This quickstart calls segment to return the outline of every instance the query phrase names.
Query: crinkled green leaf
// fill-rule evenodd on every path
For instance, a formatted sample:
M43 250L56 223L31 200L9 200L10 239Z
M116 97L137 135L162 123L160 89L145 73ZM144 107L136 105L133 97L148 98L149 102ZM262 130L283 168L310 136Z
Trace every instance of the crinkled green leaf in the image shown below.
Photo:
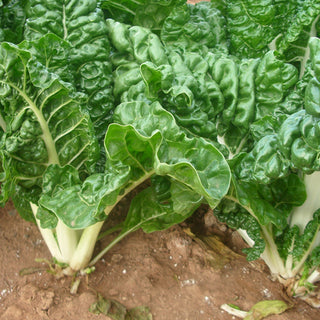
M298 71L293 65L283 62L275 57L274 53L269 51L262 59L256 72L257 76L255 80L256 90L257 114L256 118L258 119L266 115L273 113L276 108L281 108L281 103L289 92L297 82L298 78ZM282 112L286 113L286 109Z
M30 206L30 202L35 203L37 202L41 193L41 188L35 185L32 189L26 188L20 185L15 185L15 188L13 194L11 194L11 199L14 205L14 206L22 218L28 221L35 222L35 218ZM3 193L3 184L2 186L1 193ZM13 183L12 179L10 183Z
M317 30L316 25L319 18L320 10L320 6L317 0L287 1L270 1L272 0L260 1L258 4L252 1L245 1L234 0L226 2L218 1L213 1L214 5L222 11L227 20L226 34L230 41L229 52L240 57L260 57L270 49L276 50L283 57L285 61L289 61L297 65L303 74L306 60L308 57L308 42L310 37L317 36Z
M166 199L159 202L157 191L157 185L148 188L139 193L132 201L130 208L122 229L121 234L131 232L140 228L149 233L169 228L173 225L180 223L192 215L194 211L198 208L202 201L202 197L187 187L175 181L171 181L169 188L169 195L167 195Z
M225 27L225 31L228 42L228 52L241 58L251 58L262 57L268 50L275 50L277 55L283 60L296 66L300 71L301 78L306 70L309 54L308 43L310 38L319 36L319 22L320 6L318 0L302 0L276 1L268 0L256 2L248 0L243 1L237 0L225 1L213 0L213 6L221 11L227 22Z
M111 120L113 105L111 68L109 60L110 49L107 34L107 27L103 13L98 7L96 1L54 1L48 0L44 1L32 0L28 7L25 35L25 39L33 42L27 46L33 46L33 53L39 61L46 59L46 64L50 69L59 70L60 77L66 81L71 81L73 86L87 95L87 109L94 124L95 131L100 141L102 141L107 125ZM53 34L62 40L50 36L37 42L42 37L47 34Z
M148 61L154 62L159 65L167 62L167 57L165 53L165 50L158 36L150 31L149 29L137 26L131 26L120 23L112 19L107 19L107 31L112 44L118 52L113 59L120 59L121 64L123 64L120 57L125 56L126 61L130 61L135 60L138 64Z
M26 1L24 0L11 0L9 1L5 1L5 3L0 2L0 41L6 41L11 42L17 44L23 39L23 30L26 17L25 9Z
M137 0L139 1L125 0L118 1L110 0L102 0L101 3L101 7L104 9L106 17L115 19L120 22L132 25L136 25L148 28L154 32L158 32L161 28L163 22L168 15L171 11L174 6L178 6L184 3L184 0L172 0L168 1L162 0Z
M284 56L286 60L294 63L297 62L301 64L301 72L303 72L306 58L308 57L308 42L311 37L317 36L316 24L319 19L320 9L320 3L316 0L311 0L297 1L291 0L277 3L277 14L273 24L276 30L278 30L275 40L275 48Z
M305 109L308 114L318 117L320 116L320 106L319 108L320 100L320 81L319 83L320 75L320 68L319 70L320 62L320 58L319 54L320 46L320 40L317 38L312 38L309 43L310 49L310 56L311 64L314 76L313 76L306 86L304 104L305 102Z
M188 204L198 205L203 196L212 207L216 206L228 190L230 181L230 173L228 165L221 153L211 144L200 138L187 138L183 131L178 127L172 115L166 111L157 103L149 105L140 101L134 103L123 103L117 107L114 118L118 123L111 124L106 132L105 143L107 162L105 172L91 175L83 183L77 178L75 169L68 167L50 166L45 173L44 188L45 193L40 200L41 206L52 212L67 225L72 228L82 228L95 222L107 218L102 211L107 207L111 207L118 201L117 197L127 190L131 190L152 175L168 176L188 188L184 190L177 186L173 189L178 203L171 209L168 223L174 224L179 219L175 215L177 211L182 210L183 214L190 214L191 210L183 210L183 200L188 193ZM145 196L147 206L153 195L150 194L150 199ZM154 215L158 212L155 208L160 205L155 201ZM182 216L179 221L185 220L186 216ZM66 174L61 173L66 169ZM134 213L139 217L139 212ZM149 206L146 211L150 211Z
M260 225L266 225L271 223L280 229L284 229L287 224L287 218L293 207L301 205L305 200L306 196L304 184L299 177L294 174L288 174L287 176L269 181L264 184L260 181L255 181L252 177L248 179L243 179L237 175L238 170L238 166L242 166L242 162L245 158L245 154L229 161L233 174L233 182L236 197L241 205L250 208L250 212L258 221Z
M248 260L255 260L263 253L270 240L268 237L274 237L278 246L279 253L284 260L292 251L292 240L299 232L298 228L287 228L287 220L293 207L301 205L306 200L306 193L304 184L296 175L292 174L285 178L277 180L270 184L264 185L257 183L240 181L233 175L233 183L234 189L230 189L230 197L226 197L214 211L219 220L228 224L232 228L245 230L250 238L254 241L253 247L244 249Z
M264 136L277 134L277 133L280 128L281 124L283 121L288 116L284 115L282 117L268 116L266 116L256 121L250 125L250 130L253 137L255 141L258 141L264 137Z
M320 247L318 244L312 251L312 252L308 258L307 262L306 263L308 269L309 267L309 270L313 270L315 268L319 268L320 264Z
M62 80L67 82L71 84L75 84L75 74L70 71L70 66L72 62L70 55L71 45L65 40L54 34L50 33L38 39L33 41L29 41L25 40L20 44L20 48L27 50L31 53L33 59L45 66L49 71L58 75Z
M235 60L231 57L224 57L224 56L214 61L214 63L210 65L210 72L212 77L218 84L224 98L224 103L223 110L221 113L221 123L219 123L220 127L219 131L219 135L223 135L225 128L231 121L235 114L236 110L237 102L239 87L239 78L238 80L239 69L238 65Z
M294 259L295 264L300 262L305 254L312 246L314 242L315 238L319 232L320 228L320 209L313 214L313 218L308 223L304 229L302 234L298 234L296 238L294 238L292 254Z
M93 134L92 124L87 113L82 111L82 100L54 74L49 72L45 67L31 58L31 53L8 43L2 43L0 50L0 71L1 75L0 88L1 113L5 115L6 131L2 137L1 150L4 171L7 179L4 185L17 184L30 190L41 187L42 176L47 166L52 163L63 165L69 164L77 168L81 175L85 175L92 170L98 156L97 142ZM10 193L14 192L11 187Z
M114 167L105 173L97 173L90 176L83 182L79 179L77 170L70 166L61 167L56 165L51 165L44 174L43 189L43 193L39 201L41 206L36 216L40 221L42 227L55 227L58 218L71 228L78 229L82 229L99 221L104 221L106 217L103 212L105 207L114 205L119 194L128 183L129 177L129 171L127 167L118 168Z
M320 105L319 107L320 101L320 82L315 78L313 78L308 84L306 88L305 104L305 108L308 113L315 116L319 117L320 115Z
M283 153L290 161L290 165L294 168L298 168L306 172L310 172L316 170L318 171L320 167L319 158L319 141L320 119L307 114L304 109L290 116L282 124L278 134L280 145L280 149Z
M169 57L171 59L169 64L159 66L149 63L142 64L140 69L146 86L146 94L149 99L156 99L160 100L164 107L174 115L179 125L185 128L192 133L205 137L209 137L214 140L216 133L216 126L213 119L223 110L224 100L221 90L215 80L207 74L209 66L207 62L198 53L187 53L183 55L172 52Z
M171 47L178 50L189 51L203 51L203 52L215 50L227 51L227 42L225 28L226 22L220 11L208 2L199 2L194 5L190 4L186 4L183 6L178 6L173 9L170 15L166 18L161 31L161 38L167 47Z
M223 53L211 53L192 52L187 43L183 53L176 52L171 49L166 52L156 36L145 29L137 27L132 27L109 19L108 23L110 40L117 51L111 56L116 67L114 72L115 78L115 94L121 102L134 101L159 101L163 107L174 115L179 125L191 133L215 141L217 134L224 136L224 140L231 152L236 153L239 145L249 150L251 146L249 131L252 123L266 116L288 112L293 113L300 109L302 99L299 94L292 94L292 89L298 80L298 70L293 66L278 59L272 51L257 59L245 59L241 60ZM201 14L194 8L194 17L202 16L204 8L211 7L208 3L199 5ZM155 58L150 52L160 52ZM201 21L195 20L194 25L201 24ZM175 10L183 10L182 6ZM149 41L156 38L158 41Z
M230 53L242 57L258 57L263 55L268 49L267 45L272 41L277 34L277 30L272 27L272 23L276 15L276 8L273 0L265 0L257 2L248 0L233 0L227 2L227 13L228 35L230 39Z
M140 66L141 64L149 61L158 65L168 64L168 59L165 50L158 36L150 31L149 29L137 26L130 26L111 19L107 19L108 34L112 47L114 47L114 51L111 56L111 60L114 66L114 94L116 99L122 102L131 101L137 101L148 100L145 94L145 86L140 71Z
M320 42L318 38L312 37L309 42L310 52L310 57L312 68L314 72L314 74L318 81L319 79L320 81L320 55L319 50L320 46Z
M132 124L137 131L143 136L151 137L161 133L163 141L155 154L154 163L155 172L160 175L168 175L177 180L187 185L195 191L206 198L210 205L215 206L227 191L229 187L229 168L221 153L210 143L200 138L188 138L185 134L177 125L172 115L163 109L158 103L149 104L142 102L123 103L116 109L114 117L115 121L121 123Z
M288 175L290 166L290 161L280 152L280 145L276 135L266 135L257 142L252 150L244 155L242 155L239 164L236 168L237 175L240 179L248 181L252 180L261 183L269 183L275 179Z
M265 242L261 235L261 227L256 219L245 210L238 205L233 201L224 198L214 211L214 213L221 222L227 224L231 228L239 230L240 229L245 230L248 235L254 242L254 246L252 247L243 249L243 251L246 255L247 261L252 261L260 258L265 249Z

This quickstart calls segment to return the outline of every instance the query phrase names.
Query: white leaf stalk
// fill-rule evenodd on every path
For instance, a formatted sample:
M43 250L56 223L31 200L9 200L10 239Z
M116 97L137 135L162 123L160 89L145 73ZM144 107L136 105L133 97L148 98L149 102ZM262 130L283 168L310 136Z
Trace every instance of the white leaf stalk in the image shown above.
M95 245L104 222L105 221L98 222L81 230L72 229L67 226L59 219L55 229L45 229L41 227L39 219L36 217L38 206L32 203L30 203L37 224L43 238L53 258L54 258L59 262L67 264L70 267L66 271L67 274L71 274L75 271L80 271L89 266L93 266L102 256L126 235L135 230L131 230L118 237L99 253L96 257L92 259ZM122 199L139 185L149 178L155 173L153 169L138 180L134 182L120 195L112 206L106 207L105 211L105 215L108 216L112 210Z
M68 264L72 272L73 271L79 271L87 267L93 254L94 248L103 223L103 221L97 223L82 230L75 230L68 227L59 219L56 229L52 229L42 228L39 221L36 216L38 206L32 203L31 202L31 207L41 234L53 258L57 260L58 262Z
M269 268L272 275L287 287L288 293L296 297L299 297L305 300L313 306L319 308L320 306L320 300L314 298L315 292L312 292L313 285L320 281L320 270L317 268L309 269L306 278L301 280L306 267L306 262L315 247L320 246L320 227L319 225L314 235L310 242L309 247L305 249L303 255L299 261L295 261L293 253L294 249L294 243L296 239L293 239L291 249L289 249L290 253L285 261L280 255L277 246L273 232L272 226L261 226L261 235L264 239L266 244L265 250L261 255L261 257ZM295 225L299 227L301 236L303 234L307 225L313 218L314 212L320 208L320 170L308 175L304 175L304 181L306 188L307 199L301 206L293 208L288 222L291 227ZM253 247L254 243L245 230L239 229L238 231L242 238L246 241L249 246ZM243 206L254 218L254 213L249 207ZM239 203L236 198L229 196L228 198Z

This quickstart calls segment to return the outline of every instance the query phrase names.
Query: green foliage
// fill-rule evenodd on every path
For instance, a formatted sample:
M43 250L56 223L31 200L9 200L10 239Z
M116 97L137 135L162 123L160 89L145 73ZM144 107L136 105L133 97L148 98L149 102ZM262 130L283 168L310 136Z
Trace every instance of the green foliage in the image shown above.
M97 145L88 113L82 107L83 102L81 97L55 75L31 58L30 52L8 43L2 43L0 50L1 78L0 96L1 102L1 114L5 116L6 130L2 137L1 147L3 174L5 175L2 188L8 191L4 201L14 194L16 184L24 188L26 194L28 188L30 193L34 194L36 189L41 188L42 176L49 164L71 165L78 169L80 175L85 175L92 171L92 167L99 156Z
M24 35L25 39L33 42L27 45L37 60L59 75L61 79L70 83L79 91L86 95L86 106L91 118L98 138L103 139L107 126L111 121L113 105L111 68L109 60L109 42L107 36L107 27L102 10L98 7L96 1L84 1L80 2L68 1L43 1L34 0L29 1ZM41 39L45 34L49 37Z
M149 29L156 33L160 31L163 23L166 18L171 12L175 6L179 6L185 2L184 0L138 0L134 1L130 0L122 0L118 1L110 0L101 0L101 6L104 11L106 17L109 18L115 19L120 22L132 25L136 25L148 28Z
M70 1L5 1L0 8L0 107L1 205L11 197L24 219L32 220L31 203L41 230L48 240L54 243L52 252L61 252L66 242L75 254L64 259L74 268L85 267L88 258L74 263L76 254L91 256L100 227L118 202L143 182L151 180L151 184L134 198L119 235L112 241L107 250L129 233L140 228L147 232L165 229L188 218L201 203L207 203L222 221L241 231L252 248L247 250L248 260L262 257L279 278L299 278L306 282L319 265L319 199L313 195L318 188L320 165L320 78L319 1L305 0L293 1L213 1L190 5L181 0L163 1Z

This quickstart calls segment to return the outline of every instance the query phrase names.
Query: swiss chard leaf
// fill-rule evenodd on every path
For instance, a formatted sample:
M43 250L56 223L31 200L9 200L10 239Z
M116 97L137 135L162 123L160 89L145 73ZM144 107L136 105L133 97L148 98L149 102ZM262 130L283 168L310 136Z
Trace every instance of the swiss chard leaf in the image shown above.
M315 240L319 232L320 228L320 208L313 214L313 218L308 223L304 229L302 234L298 233L294 239L292 253L294 260L294 264L299 264L299 262L304 261L303 258L306 253L309 255L310 254L309 250L313 249ZM314 260L312 267L318 267L319 261ZM315 252L312 257L316 257Z
M44 185L43 193L39 201L40 206L37 215L42 227L47 227L52 228L56 227L58 219L62 220L69 228L82 229L96 223L96 222L105 220L106 216L103 212L106 207L114 205L120 193L128 183L129 177L129 167L118 168L114 167L105 173L97 173L90 176L83 182L79 179L77 170L73 167L69 166L62 167L55 165L51 165L44 174L43 187Z
M41 189L42 175L49 164L71 165L78 169L80 175L84 176L91 172L99 156L97 142L93 133L93 128L88 114L83 109L81 97L74 92L60 80L58 76L50 72L42 65L32 59L30 52L8 43L2 43L0 49L0 71L1 75L0 88L1 114L4 115L5 131L2 137L1 150L3 173L7 176L2 186L4 201L15 192L13 185L17 184L24 188L24 193L28 191L34 194L34 189Z
M290 0L292 1L281 2L277 3L277 13L273 24L278 32L277 36L274 40L275 48L279 53L281 53L285 60L295 64L299 67L301 66L301 74L303 74L306 61L308 58L309 52L308 45L310 38L317 36L319 34L319 30L317 30L317 22L319 21L320 5L318 1L312 0L296 1Z
M114 117L116 122L131 124L142 136L153 136L161 133L163 140L155 154L154 163L156 173L160 175L167 175L187 185L206 199L210 205L214 207L228 190L230 174L229 168L223 156L212 144L201 138L188 138L184 132L178 127L172 115L161 107L159 103L148 104L143 102L133 102L131 103L124 103L117 108Z
M232 180L232 187L227 196L214 211L220 221L227 223L232 228L239 229L246 232L254 244L248 244L253 247L243 250L247 255L247 260L254 260L259 258L264 251L266 247L270 245L270 237L276 241L280 255L286 259L288 255L292 252L293 239L299 234L299 228L295 227L289 229L287 221L293 207L301 205L306 200L306 193L304 184L298 176L292 174L287 177L277 180L272 183L264 185L258 183L241 181L234 174ZM302 240L303 246L307 247L311 232L308 237L306 233L306 240ZM232 168L236 163L231 163ZM302 246L297 243L297 248Z
M154 32L159 32L165 19L170 13L173 7L178 6L184 3L184 0L168 0L170 1L162 0L134 0L122 0L118 1L110 0L101 0L101 6L104 11L107 18L111 18L116 19L120 22L132 25L136 25L148 28Z
M301 68L301 75L304 71L305 63L308 57L308 42L311 37L317 36L319 31L317 26L320 10L319 2L315 0L289 1L274 1L270 0L260 1L259 4L249 1L234 0L226 2L225 1L213 0L213 5L222 12L227 21L226 34L229 41L228 49L231 54L244 58L260 57L265 54L268 50L276 50L282 57L286 61L296 64L297 67Z
M32 0L28 7L25 35L25 39L34 42L28 45L33 47L33 53L39 61L46 60L46 64L49 68L59 72L59 76L65 81L71 82L75 89L88 95L86 107L94 124L95 132L102 144L107 125L111 122L113 104L111 66L109 60L110 47L107 37L107 27L103 13L98 7L96 1L54 1L48 0L44 1ZM58 38L50 36L38 42L36 42L46 34L55 34Z
M272 26L276 13L276 8L273 0L263 0L258 3L247 0L243 1L237 0L227 1L227 10L228 36L230 40L230 47L229 49L230 53L242 57L260 57L268 51L268 45L274 38L277 34L277 30L273 30Z
M161 31L161 38L165 45L179 51L191 51L200 52L215 51L227 52L227 39L225 29L226 22L220 11L208 2L199 2L194 5L190 4L186 4L183 6L178 6L173 9L170 15L166 18Z
M23 38L24 25L26 17L25 8L26 4L26 0L11 0L7 1L0 2L0 41L6 41L18 44Z
M221 222L227 224L231 228L238 230L240 229L245 231L252 241L254 241L254 246L250 248L246 248L243 250L246 254L247 260L250 261L258 259L264 251L266 244L261 234L261 227L256 219L251 215L244 209L233 201L227 199L223 199L219 205L214 211L214 213Z
M150 187L141 192L134 198L132 202L121 232L120 236L125 233L129 233L142 228L144 232L150 233L156 231L163 230L183 221L191 215L198 208L202 201L202 197L192 191L191 189L180 183L172 181L169 188L170 193L165 200L159 201L155 187Z
M260 181L256 181L252 178L247 180L239 178L237 175L237 166L242 165L242 160L240 156L229 161L229 163L232 169L233 176L232 180L234 188L234 195L241 206L245 207L248 212L263 226L270 224L274 225L279 230L283 230L287 225L287 219L293 207L296 206L302 205L306 198L306 193L303 181L296 174L288 174L287 176L270 181L264 184Z
M187 138L183 131L178 127L172 115L166 111L157 103L149 105L143 102L121 103L115 111L114 119L117 123L110 124L105 139L105 146L107 159L105 173L95 174L88 177L81 185L78 178L70 184L73 169L71 167L67 168L66 183L56 181L51 176L58 176L57 171L64 170L57 166L48 168L45 175L50 175L44 180L50 187L44 186L45 195L41 196L40 203L42 207L52 212L67 225L72 228L82 228L95 222L107 218L103 212L104 208L113 207L119 200L119 196L126 194L152 175L167 176L185 186L185 191L187 195L191 189L195 196L188 198L197 199L191 202L198 204L202 196L213 208L228 191L230 180L230 173L228 165L221 153L211 144L200 138ZM174 185L175 199L181 199L181 189ZM70 208L70 213L65 216L66 208ZM184 207L176 204L174 210ZM60 171L59 178L64 179L64 175ZM147 194L152 191L146 191Z

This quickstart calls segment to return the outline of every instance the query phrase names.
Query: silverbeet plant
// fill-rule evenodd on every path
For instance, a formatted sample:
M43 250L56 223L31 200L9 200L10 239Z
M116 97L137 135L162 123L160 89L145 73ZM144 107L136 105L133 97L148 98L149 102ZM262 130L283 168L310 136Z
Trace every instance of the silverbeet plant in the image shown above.
M227 192L230 182L230 170L226 160L218 149L203 138L188 136L176 123L174 117L157 102L138 101L114 104L107 23L103 13L94 1L61 1L58 6L56 1L11 2L2 10L18 10L24 5L25 19L22 42L16 43L2 41L0 50L1 124L2 203L11 198L23 217L37 222L42 235L53 257L59 262L67 264L73 272L94 264L105 251L129 233L140 228L147 232L164 229L182 221L192 214L204 199L214 208ZM133 201L119 235L100 255L92 260L93 250L102 225L119 201L138 186L151 177L152 185L139 193Z
M146 232L161 230L183 221L203 203L208 204L221 221L238 230L251 247L245 250L249 260L263 258L274 276L285 285L289 294L303 298L314 306L319 307L316 284L320 279L320 204L319 200L320 142L320 1L282 1L265 0L258 3L242 0L201 2L194 6L181 1L39 1L3 1L1 9L0 83L1 165L1 204L11 198L22 217L37 223L52 255L57 261L66 263L71 271L77 271L94 264L114 245L131 232L141 228ZM92 257L95 244L104 223L119 201L147 180L151 184L134 197L120 232L99 255Z

